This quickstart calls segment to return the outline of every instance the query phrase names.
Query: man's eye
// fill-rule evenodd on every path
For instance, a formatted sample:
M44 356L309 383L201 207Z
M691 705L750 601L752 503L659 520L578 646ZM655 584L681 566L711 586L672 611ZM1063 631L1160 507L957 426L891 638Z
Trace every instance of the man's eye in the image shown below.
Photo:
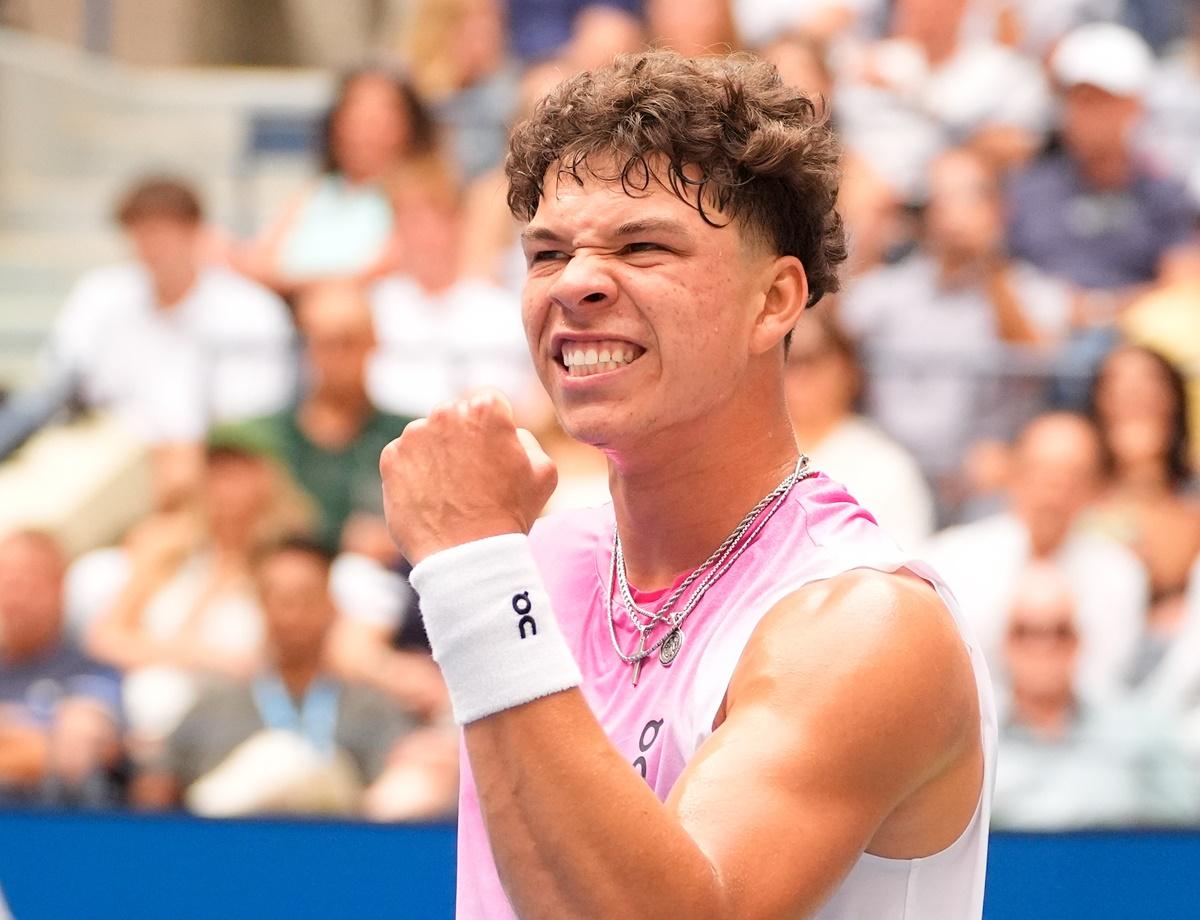
M548 262L566 258L566 254L558 250L542 250L534 253L531 257L531 263Z
M657 243L649 242L636 242L628 245L625 249L631 253L636 253L656 251L660 251L664 248Z

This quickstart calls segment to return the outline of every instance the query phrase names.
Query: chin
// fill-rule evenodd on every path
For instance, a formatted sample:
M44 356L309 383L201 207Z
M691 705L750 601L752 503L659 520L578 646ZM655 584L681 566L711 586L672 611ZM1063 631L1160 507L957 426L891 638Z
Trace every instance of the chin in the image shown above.
M556 408L556 414L560 425L566 434L575 440L600 449L610 448L635 435L629 418L618 415L611 407L591 406L565 407L560 403Z

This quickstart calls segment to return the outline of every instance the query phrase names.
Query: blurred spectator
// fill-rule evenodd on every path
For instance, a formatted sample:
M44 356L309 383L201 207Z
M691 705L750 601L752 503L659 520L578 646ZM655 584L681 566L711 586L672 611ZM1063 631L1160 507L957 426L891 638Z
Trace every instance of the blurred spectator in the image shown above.
M927 166L943 148L969 143L982 148L996 165L1007 167L1024 160L1036 150L1050 123L1050 97L1040 65L1003 42L1002 18L994 5L958 0L898 0L890 5L889 35L881 41L853 43L839 54L839 78L835 102L841 133L849 151L863 160L904 199L917 202L922 197Z
M390 755L386 772L364 793L363 810L372 820L393 822L443 820L454 815L457 809L458 784L459 733L453 725L440 725L417 729L400 740Z
M1200 502L1189 491L1192 478L1188 432L1186 391L1182 375L1170 362L1152 350L1129 344L1110 353L1101 367L1092 396L1093 413L1104 444L1109 484L1093 516L1095 525L1128 546L1141 558L1150 579L1151 603L1141 654L1133 675L1136 683L1153 671L1183 626L1184 594L1192 561L1200 555Z
M349 72L342 79L335 102L324 123L321 176L292 198L269 228L250 246L233 250L232 261L239 270L283 292L293 293L299 285L327 279L371 280L404 263L404 254L397 236L399 220L395 206L411 186L420 186L429 170L437 167L438 157L433 122L409 81L387 67L371 66Z
M738 33L747 44L760 47L772 44L783 35L803 36L824 45L850 30L862 32L875 25L884 5L880 0L732 0L731 6Z
M1188 426L1192 432L1200 432L1200 311L1195 308L1200 302L1200 248L1179 254L1171 260L1170 275L1161 286L1137 299L1120 318L1120 328L1127 339L1153 349L1166 357L1186 375L1189 411ZM1191 460L1192 469L1200 469L1200 439L1193 438Z
M708 54L726 54L738 50L739 44L730 7L730 0L692 0L685 4L670 0L644 0L644 10L649 38L654 46L677 51L686 56L696 56Z
M586 4L575 16L569 42L561 48L556 57L546 58L532 65L525 73L550 66L556 73L556 83L579 71L595 69L609 65L616 56L641 50L646 46L645 28L640 13L632 10L635 5L640 11L641 1L637 0L627 8L620 4L604 2Z
M449 129L448 145L458 171L468 181L503 161L509 122L517 97L517 73L507 59L503 10L500 0L418 0L411 8L401 44L406 61L412 69L414 83L440 125Z
M1080 527L1080 515L1097 496L1102 484L1102 447L1094 427L1083 417L1058 413L1039 416L1023 431L1014 449L1009 487L1010 510L978 521L946 530L934 537L923 556L947 581L976 632L992 666L992 676L1001 686L1007 679L1000 654L1007 615L1022 572L1031 561L1043 561L1054 566L1065 577L1075 601L1081 642L1079 669L1080 689L1100 700L1125 687L1134 667L1148 602L1148 579L1138 558L1117 541Z
M389 696L392 701L421 722L437 721L448 709L449 699L440 671L432 659L418 614L416 597L406 578L409 568L388 536L386 546L377 547L372 555L361 545L353 552L340 553L331 568L330 588L341 615L329 639L328 664L339 676L349 681L361 683Z
M286 403L293 389L291 323L283 303L269 291L225 269L204 263L202 252L204 230L201 203L191 188L173 179L153 178L139 181L124 196L115 214L136 255L137 260L91 271L77 283L57 319L48 351L55 371L75 376L87 404L112 409L130 423L136 433L152 442L202 442L210 424L272 411Z
M478 278L459 278L463 214L455 193L424 195L410 206L406 219L411 232L407 246L413 258L409 272L384 279L370 290L370 300L380 347L369 367L368 386L372 400L388 412L423 417L437 404L484 385L503 390L521 412L536 385L521 320L519 298Z
M833 95L833 76L822 45L808 35L801 33L783 33L759 49L759 55L777 68L784 83L798 90L817 103L818 109L828 111Z
M1010 260L1004 249L1000 193L993 173L978 154L960 148L937 158L930 172L930 192L919 248L903 262L870 272L848 287L839 305L838 318L865 347L873 378L867 394L870 415L914 454L928 475L944 482L956 472L969 444L980 437L1010 437L1038 393L1026 400L1014 399L1012 378L1001 377L1001 346L1029 347L1051 343L1064 333L1071 306L1067 289L1026 264Z
M508 183L502 166L498 166L472 181L464 195L458 276L464 280L474 279L504 288L518 296L524 282L526 266L523 252L519 243L520 223L513 217L506 200ZM514 119L518 121L528 116L536 103L566 76L567 61L553 60L527 68L520 80L519 103ZM607 15L607 8L596 7L596 15Z
M588 42L597 39L604 44L614 35L640 32L639 26L644 0L507 0L509 43L516 55L529 64L558 56L585 30L588 34ZM581 26L581 21L594 11L602 15ZM595 63L609 63L605 60Z
M1097 23L1081 27L1064 38L1053 55L1051 69L1063 92L1062 150L1045 157L1014 178L1011 186L1009 240L1014 254L1082 288L1080 323L1086 327L1109 327L1118 311L1141 286L1157 279L1165 256L1190 237L1193 217L1180 184L1148 172L1135 156L1131 139L1143 110L1143 98L1155 68L1151 52L1135 33L1115 24Z
M251 682L215 681L198 700L170 738L161 762L138 779L137 792L143 805L168 805L180 795L190 810L210 816L276 812L356 813L363 790L383 774L394 745L413 727L411 721L369 690L342 683L328 673L323 660L328 636L337 612L328 590L330 558L318 545L292 540L267 552L256 565L257 588L267 628L268 662Z
M109 808L120 801L120 694L118 674L88 658L63 636L62 587L64 561L55 541L38 532L22 531L0 538L0 803L42 802Z
M1162 52L1169 44L1188 32L1189 28L1195 25L1197 10L1193 0L1120 0L1120 18L1123 23L1138 32L1157 54Z
M1194 208L1200 209L1200 8L1193 5L1190 34L1179 39L1160 62L1146 94L1146 124L1139 140L1152 157L1187 187Z
M272 536L275 493L270 467L256 455L226 447L209 449L199 516L189 508L163 512L141 523L131 534L123 551L101 553L109 572L93 566L89 575L95 586L92 604L103 608L86 629L91 653L124 671L124 699L136 756L142 756L171 732L194 701L204 674L218 673L245 679L255 670L261 652L262 621L251 577L252 558ZM102 594L119 584L108 604ZM75 591L88 591L76 582Z
M1197 817L1198 795L1191 769L1165 727L1148 712L1126 700L1099 706L1075 692L1075 679L1081 644L1074 613L1074 598L1063 574L1047 564L1034 565L1019 575L1006 628L1003 653L1011 681L1011 698L1002 720L993 812L993 826L1025 830L1063 830L1084 827L1185 823Z
M931 535L934 523L933 500L914 458L872 423L854 411L862 386L862 372L853 343L823 310L803 316L792 333L785 384L790 415L800 448L812 458L815 467L848 487L899 545L913 551Z
M383 413L373 405L366 388L366 367L376 343L370 310L361 289L347 283L329 282L304 289L298 296L297 317L304 339L310 385L297 407L225 427L214 434L216 441L266 454L277 462L314 503L317 512L316 533L330 552L338 550L346 523L356 511L376 519L382 529L382 500L378 464L382 448L401 433L411 419Z

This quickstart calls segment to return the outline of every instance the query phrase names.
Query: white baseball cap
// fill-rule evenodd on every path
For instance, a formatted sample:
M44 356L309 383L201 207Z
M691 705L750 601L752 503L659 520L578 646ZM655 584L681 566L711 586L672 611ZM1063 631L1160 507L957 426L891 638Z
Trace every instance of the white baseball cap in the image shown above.
M1140 97L1148 86L1154 69L1153 53L1146 43L1135 31L1114 23L1098 22L1078 27L1066 35L1058 45L1051 58L1050 69L1061 85L1068 87L1084 84L1094 86L1118 96Z

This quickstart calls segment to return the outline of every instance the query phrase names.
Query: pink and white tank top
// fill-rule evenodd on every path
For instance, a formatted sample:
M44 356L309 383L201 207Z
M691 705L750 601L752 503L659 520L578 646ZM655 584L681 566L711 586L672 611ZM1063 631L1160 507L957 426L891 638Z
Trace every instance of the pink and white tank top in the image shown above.
M737 663L759 620L779 601L808 583L859 568L911 571L931 583L949 608L969 650L979 697L986 766L983 788L971 823L954 843L934 856L899 861L864 854L814 920L978 920L982 914L988 828L996 746L996 719L986 665L948 589L929 567L904 555L843 487L818 474L796 484L782 505L730 569L713 584L683 625L684 644L670 668L663 667L655 654L645 661L637 687L631 685L631 667L619 659L612 648L606 612L614 523L611 506L563 513L540 520L530 537L555 613L583 675L582 692L605 732L634 769L664 801L689 761L708 737ZM458 920L509 920L515 916L498 878L468 761L464 753L459 815L457 905ZM617 597L614 602L618 641L627 655L636 647L638 636ZM653 607L657 594L634 596ZM801 862L804 852L787 857Z

